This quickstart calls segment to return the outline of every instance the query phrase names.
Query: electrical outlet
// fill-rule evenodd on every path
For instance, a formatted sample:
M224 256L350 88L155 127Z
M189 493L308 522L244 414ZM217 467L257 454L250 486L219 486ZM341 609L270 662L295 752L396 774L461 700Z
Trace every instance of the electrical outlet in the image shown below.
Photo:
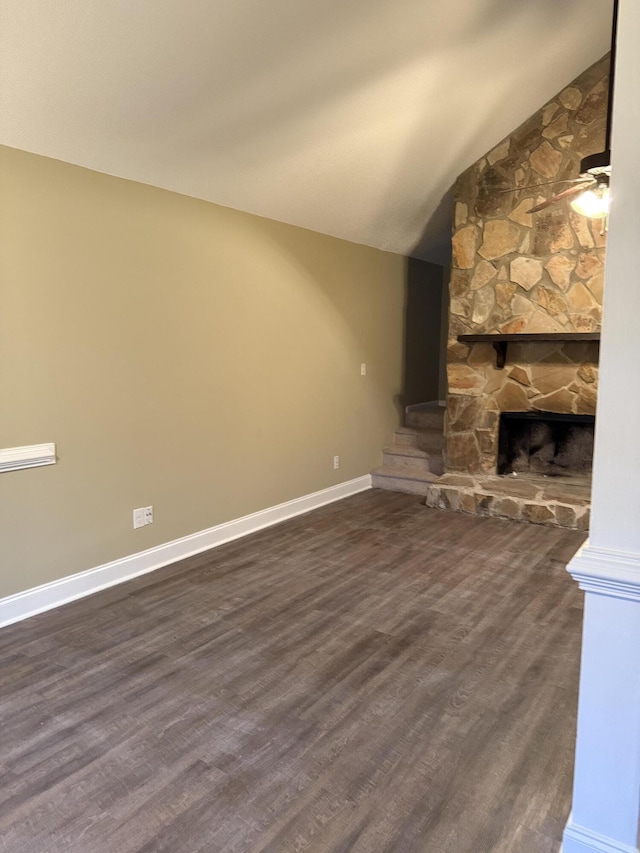
M153 523L153 506L145 507L133 509L133 527L136 529Z
M333 459L333 468L335 469L339 469L340 467L340 459L338 455L335 455Z
M367 367L366 363L361 363L361 376L365 376L367 372Z

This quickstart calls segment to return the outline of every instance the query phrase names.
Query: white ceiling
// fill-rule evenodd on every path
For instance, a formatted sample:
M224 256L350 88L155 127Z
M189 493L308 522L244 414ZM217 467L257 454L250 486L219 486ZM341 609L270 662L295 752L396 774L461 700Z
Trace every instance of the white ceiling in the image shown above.
M438 258L450 227L445 195L458 175L606 51L609 44L612 0L256 0L0 0L0 143L392 251Z

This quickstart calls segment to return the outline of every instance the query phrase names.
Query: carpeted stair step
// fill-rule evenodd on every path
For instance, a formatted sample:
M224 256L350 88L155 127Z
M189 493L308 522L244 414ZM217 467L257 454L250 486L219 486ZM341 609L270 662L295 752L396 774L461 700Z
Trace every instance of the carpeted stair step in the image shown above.
M409 407L405 414L405 426L417 429L430 429L437 430L441 433L443 432L444 424L445 406L437 403L430 403Z
M433 481L437 479L437 475L426 471L418 472L408 469L403 469L398 467L382 466L372 472L372 487L382 489L426 496L427 492Z
M407 425L395 430L393 444L383 450L383 465L372 472L372 483L374 488L378 488L426 496L430 486L444 471L443 459L444 437L443 431L444 415L444 407L436 403L430 403L411 407L407 412L406 419Z
M401 427L394 432L394 445L398 447L411 447L420 449L430 453L441 453L444 446L444 436L442 431L430 430L422 430L405 427Z
M383 454L383 467L408 469L417 472L424 471L440 475L443 471L443 467L442 454L439 452L431 453L415 447L405 447L394 445L384 449Z

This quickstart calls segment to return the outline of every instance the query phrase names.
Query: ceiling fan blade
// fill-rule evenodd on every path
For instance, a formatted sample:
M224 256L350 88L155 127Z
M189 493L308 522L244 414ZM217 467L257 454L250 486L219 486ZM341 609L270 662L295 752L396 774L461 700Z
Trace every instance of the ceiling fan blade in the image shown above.
M529 214L541 211L561 200L576 195L596 183L595 179L584 181L580 185L571 187L555 195L527 211Z
M504 193L510 193L517 192L528 189L534 189L538 187L551 185L555 184L556 185L568 183L582 183L586 180L584 177L574 178L575 179L558 180L543 182L539 182L535 184L516 187L500 190L497 192Z

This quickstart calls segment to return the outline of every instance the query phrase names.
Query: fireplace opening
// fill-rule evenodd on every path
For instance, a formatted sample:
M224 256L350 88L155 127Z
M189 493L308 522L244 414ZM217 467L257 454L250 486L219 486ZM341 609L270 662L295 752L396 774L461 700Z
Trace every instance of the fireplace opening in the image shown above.
M591 415L561 414L549 412L502 412L500 418L498 456L498 474L509 474L590 479L592 467L595 417Z

